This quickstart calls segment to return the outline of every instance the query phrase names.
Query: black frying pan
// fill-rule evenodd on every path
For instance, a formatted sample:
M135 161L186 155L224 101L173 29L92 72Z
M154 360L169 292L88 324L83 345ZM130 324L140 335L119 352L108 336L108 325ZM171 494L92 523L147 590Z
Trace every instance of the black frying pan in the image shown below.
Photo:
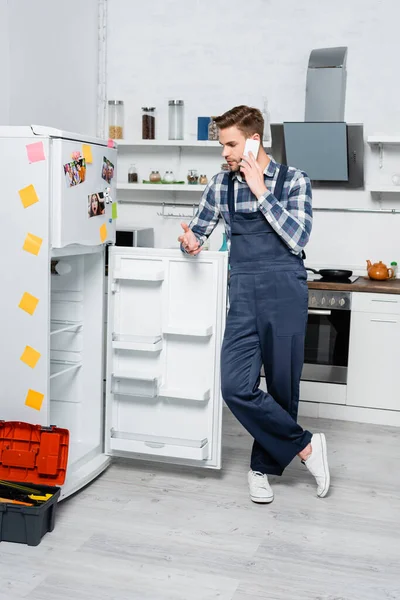
M337 269L325 269L317 270L310 268L306 268L307 271L310 271L317 275L321 275L322 278L339 280L337 281L348 279L352 276L353 272L351 270Z

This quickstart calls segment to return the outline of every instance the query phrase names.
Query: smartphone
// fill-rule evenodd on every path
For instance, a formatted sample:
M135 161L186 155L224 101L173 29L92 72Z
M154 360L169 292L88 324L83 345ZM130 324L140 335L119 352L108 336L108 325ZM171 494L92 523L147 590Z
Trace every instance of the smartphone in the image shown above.
M246 140L244 151L244 155L247 156L249 155L249 152L252 152L256 160L260 145L260 141L252 138Z

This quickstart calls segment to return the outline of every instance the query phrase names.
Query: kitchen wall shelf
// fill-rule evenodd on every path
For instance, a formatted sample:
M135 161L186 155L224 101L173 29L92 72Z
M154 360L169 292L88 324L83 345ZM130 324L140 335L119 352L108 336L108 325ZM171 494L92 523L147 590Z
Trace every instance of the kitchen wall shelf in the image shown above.
M158 271L153 273L129 273L115 272L114 277L115 280L120 280L141 281L155 281L160 282L164 280L164 271Z
M381 136L368 136L367 141L368 144L373 145L379 144L396 145L400 145L400 135L398 136L387 136L383 135Z
M374 193L396 193L400 194L400 186L388 185L390 186L383 186L377 187L379 186L369 187L368 190L369 192Z
M141 184L117 183L117 189L120 190L130 191L167 192L190 192L201 193L205 190L206 186L198 184L194 185L186 184Z
M124 335L113 333L112 336L112 348L117 349L128 350L154 353L162 350L162 339L161 335L157 336L144 336Z
M210 337L213 333L213 326L196 328L192 329L188 328L176 327L172 326L168 326L163 329L163 335L171 335L193 337Z
M200 402L205 402L209 400L211 395L210 389L202 392L184 391L184 390L168 388L161 388L159 393L159 397L164 398L178 399L195 401Z
M219 148L221 147L218 141L196 140L116 140L118 148L128 147L147 147L145 146L154 147L176 147L181 148L185 147L194 148Z

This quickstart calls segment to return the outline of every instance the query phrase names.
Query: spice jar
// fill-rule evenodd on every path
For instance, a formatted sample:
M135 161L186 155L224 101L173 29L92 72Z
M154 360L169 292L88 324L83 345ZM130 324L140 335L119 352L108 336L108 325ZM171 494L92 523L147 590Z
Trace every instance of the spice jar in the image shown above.
M117 100L108 100L108 112L109 134L109 138L114 139L123 139L123 134L124 108L123 101Z
M169 100L169 140L184 140L184 104L183 100Z
M204 174L200 174L199 183L202 185L207 185L208 181L207 176Z
M172 183L176 180L175 179L174 175L172 171L166 171L164 175L163 180L164 181L167 183Z
M209 124L208 127L208 140L211 141L218 141L219 137L219 130L217 125L214 120L216 118L212 116Z
M142 107L142 139L155 139L155 107Z
M229 171L230 169L229 164L227 163L222 163L221 166L221 170L224 171Z
M161 177L159 171L157 170L155 170L150 172L149 181L153 183L156 183L161 181Z
M189 184L193 185L198 183L198 177L197 170L193 169L188 171L187 179L188 183Z
M138 175L136 167L133 163L129 168L128 173L128 183L138 183Z

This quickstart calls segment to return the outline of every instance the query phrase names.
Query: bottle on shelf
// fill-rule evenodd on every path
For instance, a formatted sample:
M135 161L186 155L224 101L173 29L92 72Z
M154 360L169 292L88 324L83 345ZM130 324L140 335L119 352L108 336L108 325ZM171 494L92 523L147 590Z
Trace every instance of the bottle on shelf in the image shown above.
M264 120L264 129L263 142L264 140L266 146L271 146L272 142L272 137L270 123L270 115L268 105L268 99L264 95L263 100L263 108L262 113Z
M396 261L392 261L390 264L390 266L393 270L393 278L397 278L398 270L398 265Z

